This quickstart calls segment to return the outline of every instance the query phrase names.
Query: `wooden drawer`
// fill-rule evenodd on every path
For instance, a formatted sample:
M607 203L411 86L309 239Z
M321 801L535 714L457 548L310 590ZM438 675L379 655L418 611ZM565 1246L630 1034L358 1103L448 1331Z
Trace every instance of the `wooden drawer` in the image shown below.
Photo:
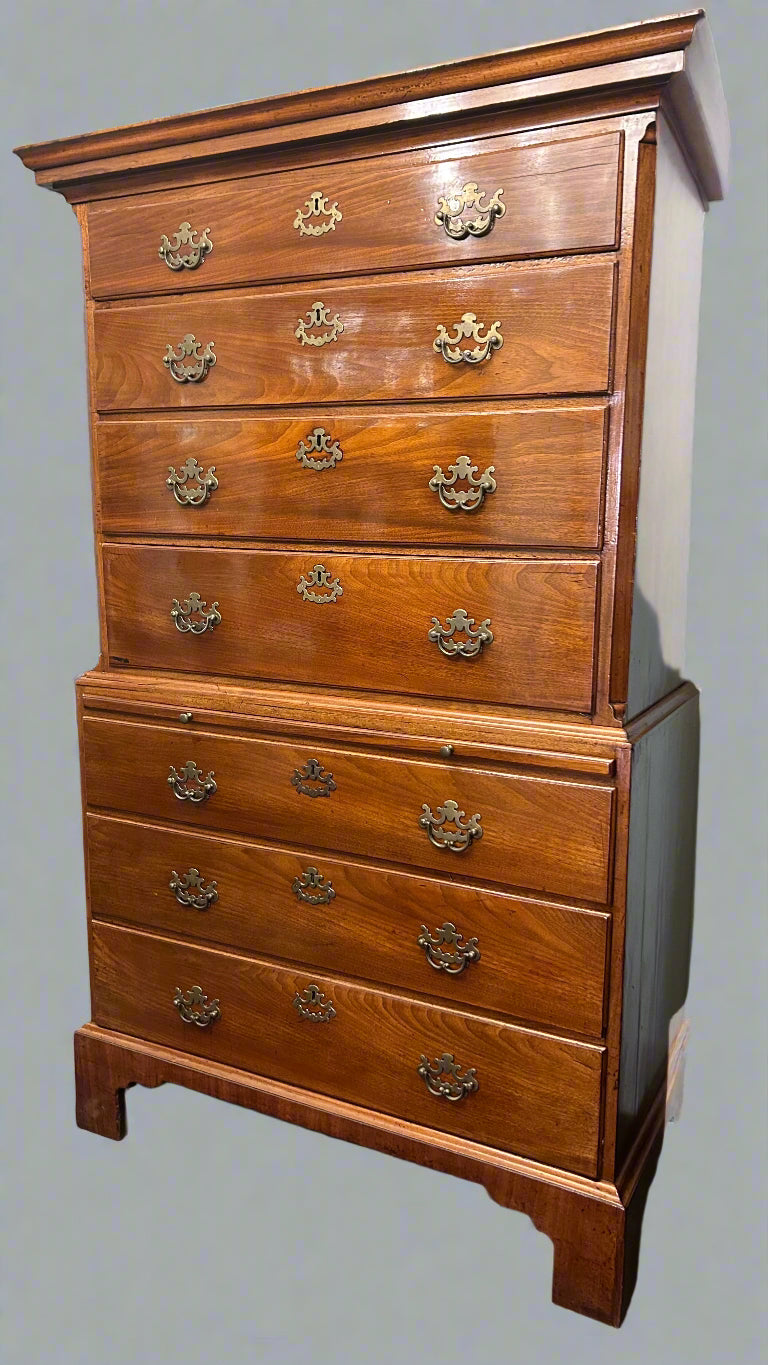
M268 550L218 550L106 545L103 552L105 597L110 661L135 667L450 697L587 712L591 707L598 561L566 559L478 559L323 553L285 553ZM173 620L174 601L183 608L194 591L222 619L199 634L179 626L204 624L200 610ZM447 655L457 647L478 653ZM464 611L474 627L454 616ZM430 638L430 633L443 629L446 637Z
M97 1024L261 1074L590 1176L597 1174L604 1048L547 1035L330 978L97 923L92 931L94 1020ZM464 1075L474 1067L478 1088L452 1103L429 1092L419 1070L422 1055L431 1063L448 1053ZM220 1004L220 1017L206 1028L183 1022L173 1003L178 990L186 994L194 985ZM329 1019L304 1019L293 1002L315 984L336 1013Z
M460 766L447 760L423 761L306 743L284 742L202 732L181 725L173 727L85 717L82 728L86 797L89 805L214 831L230 832L313 849L349 853L468 878L481 879L600 903L608 899L613 789L601 784ZM447 801L455 801L468 818L478 813L483 836L464 835L467 846L461 851L435 846L420 821L425 803L436 817ZM203 777L213 770L217 790L201 802L178 798L168 781L171 765L180 773L190 760ZM314 760L321 766L322 776L315 781L306 776ZM299 790L296 782L319 794L314 797Z
M609 248L617 244L620 134L614 132L524 146L510 138L496 138L402 155L380 156L137 197L88 206L88 228L91 286L94 297L213 288L220 285L448 264ZM505 210L485 235L454 238L435 219L441 197L460 192L467 182L476 182L486 205L499 188ZM206 228L212 249L203 251L198 266L171 269L158 252L164 235L172 243L181 223L188 221L198 242ZM326 212L321 208L300 220L315 192L326 199ZM459 215L464 222L475 222L479 212L469 204ZM178 249L194 261L191 243Z
M410 990L595 1037L602 1033L609 915L522 899L500 892L313 853L206 836L199 833L89 814L87 826L90 907L94 917L124 921L165 933L301 963ZM460 941L452 942L450 930L441 945L440 929L453 924Z
M446 415L420 410L389 416L388 411L339 416L318 411L302 417L135 421L102 421L95 426L102 522L107 534L239 537L266 539L439 544L598 547L606 408L602 405L524 410L454 410ZM205 477L213 465L217 487L206 490ZM174 489L167 484L170 468L183 482ZM432 487L437 466L449 483ZM475 473L468 479L462 460L468 460ZM186 475L189 460L199 468Z
M93 393L97 410L115 410L408 399L594 393L608 391L614 266L610 260L598 259L585 264L495 265L354 283L312 282L301 287L246 294L229 292L138 304L97 307L94 316ZM478 363L450 363L433 349L441 324L452 337L464 314L475 314L481 344L499 322L504 343ZM176 348L191 333L202 348L214 344L216 361L200 382L176 382L164 362L168 347ZM300 341L295 332L303 321L311 338L332 337L331 321L338 316L344 331L323 345ZM309 325L308 317L316 304L324 308L329 322ZM476 341L464 338L460 349L476 349Z

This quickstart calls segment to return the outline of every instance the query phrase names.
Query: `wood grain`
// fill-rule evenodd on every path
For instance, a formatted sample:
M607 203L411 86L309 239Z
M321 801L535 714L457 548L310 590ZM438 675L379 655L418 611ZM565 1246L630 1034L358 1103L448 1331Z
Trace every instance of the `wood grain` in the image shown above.
M627 304L620 312L624 325L615 340L617 384L623 371L624 401L616 422L611 422L604 516L605 543L615 545L613 571L606 565L609 580L613 580L613 593L604 593L603 610L610 613L601 637L605 640L604 660L608 663L608 703L618 722L625 720L631 627L641 439L643 426L649 284L656 169L656 125L651 124L636 149L636 159L632 249L624 284L629 286ZM611 443L617 448L614 457L620 457L620 469L613 473Z
M481 140L446 149L371 158L239 180L94 205L89 210L90 266L94 298L208 289L221 285L369 272L567 253L616 246L620 134L614 132L525 146L509 138ZM453 240L434 219L441 196L450 196L471 180L486 192L485 203L501 187L505 211L486 236ZM163 234L171 239L184 220L198 232L209 227L213 248L198 268L171 272L157 251ZM302 235L293 222L314 192L319 192L343 215L323 236ZM306 224L318 228L332 219L315 215ZM545 215L539 210L542 200L551 207Z
M635 1285L642 1214L663 1137L665 1091L661 1091L630 1163L636 1177L618 1189L608 1182L591 1180L429 1128L224 1065L211 1063L173 1048L152 1044L88 1024L74 1035L78 1126L96 1134L120 1141L126 1134L126 1088L137 1083L151 1088L170 1083L341 1139L482 1184L499 1205L524 1212L554 1244L553 1295L558 1304L618 1327L624 1318Z
M640 460L639 496L635 504L637 536L632 599L631 642L627 661L627 719L634 717L675 687L684 675L685 659L690 503L704 209L671 129L661 120L658 129L656 197L654 207L647 350Z
M454 765L448 760L425 762L304 743L285 743L186 730L184 726L152 726L85 717L83 724L86 793L89 805L208 830L237 833L266 840L354 854L472 879L476 878L602 903L607 900L613 792L609 785L556 780ZM480 813L484 834L460 855L434 847L418 822L425 802L435 813L446 800L455 800L467 814ZM176 799L167 781L171 764L179 769L192 758L204 774L213 769L218 790L207 802L197 805ZM337 787L329 797L312 798L297 792L290 779L314 757L332 774Z
M90 905L94 916L164 933L349 975L538 1023L596 1037L602 1033L609 915L523 899L453 880L442 880L317 854L206 836L199 833L90 814L87 818ZM424 924L433 936L446 921L454 924L465 942L477 937L480 958L455 975L433 968L418 941ZM182 876L196 866L208 887L215 881L218 898L205 911L180 905L169 885L174 870ZM314 866L334 895L326 904L312 905L302 901L292 888Z
M558 546L590 549L599 545L601 485L606 407L597 405L542 408L482 409L461 407L438 412L415 409L396 414L384 409L353 414L329 412L256 417L102 421L95 428L103 524L106 535L231 537L332 543L336 541L469 546ZM476 465L476 478L492 464L497 487L474 513L447 510L429 485L437 463L444 472L463 454ZM166 482L171 465L179 474L188 458L196 461L205 473L212 464L219 486L201 507L179 505ZM301 464L295 453L318 425L340 446L341 459L334 467L316 471Z
M95 975L94 1020L99 1025L314 1090L587 1175L597 1174L603 1048L530 1031L353 984L336 977L318 977L313 970L298 971L99 923L92 928ZM453 1104L431 1096L417 1070L422 1054L432 1060L450 1052L462 1069L477 1068L478 1091ZM184 1023L172 1004L177 986L186 991L195 984L221 1003L221 1017L207 1029ZM317 984L336 1009L335 1017L323 1023L302 1019L292 1002L311 983Z
M356 744L434 759L449 737L457 758L482 763L504 762L566 775L607 778L615 774L617 756L627 749L624 731L570 716L543 721L516 708L490 707L470 711L464 702L414 700L401 696L326 689L311 691L296 684L256 684L196 676L193 687L185 675L153 674L145 671L99 668L84 674L76 683L80 707L88 714L175 723L181 711L189 712L191 695L195 697L188 733L214 728L271 738L278 736ZM690 683L675 694L695 692Z
M686 49L704 15L699 11L642 22L399 73L369 78L341 85L282 95L71 137L15 148L26 166L39 170L122 154L137 154L150 149L234 134L352 112L404 105L416 100L460 95L498 84L578 71L582 67L599 66Z
M420 558L322 552L285 553L265 550L219 550L107 545L102 550L110 663L139 667L332 685L530 705L588 712L591 706L597 566L595 560ZM478 630L487 619L494 639L473 657L445 656L429 635L436 617L444 627L457 608L466 611ZM210 605L217 601L222 622L201 635L178 631L171 616L173 601L185 602L194 590ZM298 587L303 581L306 590L327 599L341 586L342 594L334 600L306 601ZM320 584L310 579L318 563L332 577Z
M96 307L94 319L94 391L97 410L117 410L384 400L419 398L468 398L604 392L608 390L614 266L609 258L588 263L479 266L369 282L314 281L303 286L251 294L199 295L131 305ZM433 350L439 324L452 330L467 311L487 328L499 320L505 344L481 364L451 364ZM191 332L201 344L215 343L216 364L201 383L176 383L162 363L168 345L175 347ZM345 332L321 347L300 343L294 331L318 300L341 319Z
M641 1214L661 1143L665 1092L678 1055L668 1031L687 990L695 817L696 706L692 686L679 684L701 203L725 192L728 124L708 28L700 12L514 52L19 149L39 181L76 202L83 236L102 661L78 687L94 1019L76 1035L77 1122L111 1138L125 1132L125 1087L172 1082L480 1182L502 1206L523 1210L554 1240L554 1302L618 1326L635 1283ZM503 185L507 210L487 237L451 242L433 218L438 196L473 180L488 194ZM471 518L442 509L428 480L460 454L494 468L498 489ZM503 327L504 345L484 364L448 366L431 344L467 312ZM458 607L493 623L494 643L472 662L443 659L426 630ZM480 1090L455 1106L430 1097L416 1071L422 1051L478 1068ZM452 800L482 821L483 837L459 856L431 845L418 817ZM478 940L481 958L456 978L431 970L417 937L445 923ZM211 230L215 247L198 272L169 273L156 249L185 219ZM202 385L175 385L161 359L187 332L215 345L217 362ZM164 479L188 459L216 466L220 484L204 509L179 508ZM223 610L217 633L187 640L172 628L169 603L196 590ZM183 1025L172 1006L173 991L197 984L222 1000L223 1016L210 1031ZM292 221L313 190L338 201L343 217L324 237L301 239ZM335 343L302 348L294 330L318 299L345 324ZM180 907L169 877L196 865L220 893L208 911ZM302 470L294 452L321 425L344 449L336 470ZM166 779L189 760L219 784L207 804L177 801ZM320 562L345 588L332 606L302 603L295 582ZM335 1001L330 1024L303 1023L292 999L313 981ZM334 775L331 795L311 800L291 783L312 759ZM328 905L307 906L293 884L311 866L335 888Z

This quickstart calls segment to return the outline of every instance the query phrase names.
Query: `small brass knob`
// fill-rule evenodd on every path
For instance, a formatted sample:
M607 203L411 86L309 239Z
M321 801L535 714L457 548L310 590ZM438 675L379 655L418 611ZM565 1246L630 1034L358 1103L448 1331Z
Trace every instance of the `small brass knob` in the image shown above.
M454 755L454 746L450 743L446 743L441 746L439 750L440 757L449 758Z
M185 711L180 713L179 720L184 723L190 723L193 719L193 713L190 711Z

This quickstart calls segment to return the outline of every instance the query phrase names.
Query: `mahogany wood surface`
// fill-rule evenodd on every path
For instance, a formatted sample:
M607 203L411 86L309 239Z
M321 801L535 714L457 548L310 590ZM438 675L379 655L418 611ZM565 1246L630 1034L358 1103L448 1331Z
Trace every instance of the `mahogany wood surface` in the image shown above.
M423 125L443 126L459 114L476 116L482 112L519 106L529 118L546 118L546 108L569 96L580 97L588 109L570 108L568 117L578 119L643 102L650 108L667 107L673 112L685 151L709 199L723 198L727 184L729 140L727 111L710 31L702 10L557 41L321 90L307 91L18 148L16 152L35 173L38 183L54 187L72 199L97 194L127 192L146 182L148 166L166 178L186 161L195 166L219 162L255 145L272 151L290 141L321 145L326 140L405 129L416 140Z
M315 1090L587 1175L597 1174L603 1049L435 1006L304 969L300 971L103 924L94 924L92 934L94 973L94 1021L99 1025ZM478 1089L454 1103L431 1095L417 1071L423 1054L433 1062L448 1052L464 1072L476 1067ZM206 1028L183 1022L173 1004L176 987L185 992L198 984L209 998L220 1000L221 1017ZM334 1006L336 1017L319 1021L300 1017L293 1000L315 983Z
M285 743L200 732L190 734L184 726L144 725L85 717L82 725L86 794L88 805L213 831L235 833L293 845L351 853L438 872L604 903L608 895L613 794L611 786L460 766L447 759L430 762L309 743ZM446 800L455 800L468 817L479 813L484 833L461 853L434 847L419 822L425 802L435 815ZM170 766L180 769L192 759L204 776L212 769L218 790L203 803L177 799L168 781ZM337 784L329 796L311 797L299 792L290 779L314 758Z
M97 410L170 409L215 406L492 397L606 392L610 384L610 347L615 265L610 257L564 264L501 264L350 283L318 280L296 287L245 294L234 291L121 305L101 305L94 310L93 402ZM451 334L468 311L487 329L500 322L504 343L479 364L450 363L432 349L440 324ZM203 346L214 342L216 362L202 382L177 383L162 363L168 345L176 348L189 333ZM338 315L345 331L322 346L302 343L295 334L300 321L316 336L331 334L331 325L309 326L308 313L318 301L327 307L331 321Z
M147 196L95 204L88 213L92 293L96 298L213 288L222 285L455 264L582 251L617 246L617 203L621 139L618 132L592 134L525 146L510 138L485 139L454 147L359 160ZM470 181L484 192L484 204L501 188L504 211L486 235L452 239L435 219L442 198L457 193ZM172 272L158 253L162 236L171 239L185 220L198 234L208 228L212 249L196 268ZM313 193L322 194L328 210L337 205L338 221L326 211L306 218L306 229L333 224L320 236L293 226ZM468 209L462 216L471 220L478 212ZM552 207L542 215L542 199Z
M108 545L102 554L110 663L130 666L334 685L589 711L592 697L597 561L570 559L477 559L348 554L321 551L214 550ZM477 630L488 620L493 638L474 657L447 656L430 636L436 617L443 628L457 609L465 611ZM201 634L178 630L171 615L174 601L184 604L194 590L209 606L216 602L222 621Z
M639 493L635 508L637 532L632 595L631 636L626 668L627 719L644 711L654 701L673 689L685 673L690 511L701 268L705 211L670 126L659 120L652 253L640 463Z
M679 56L646 59L604 67L600 94L585 93L583 74L573 90L549 77L538 84L544 96L533 115L522 99L524 83L513 83L484 92L476 91L462 106L451 100L422 104L416 123L408 120L408 106L390 109L257 131L225 138L178 144L173 149L157 148L134 157L124 155L66 166L61 173L58 168L36 171L37 183L61 192L75 209L82 205L195 186L390 155L404 154L427 148L461 148L468 142L513 135L527 143L587 135L598 119L601 132L617 131L632 137L637 122L652 118L662 103L664 86L682 69ZM644 86L622 93L616 88L622 76L642 78Z
M607 408L597 403L548 407L464 407L442 410L327 412L258 417L99 421L95 427L103 528L107 536L222 537L301 541L317 545L334 541L463 546L553 546L593 549L599 545L601 492ZM496 487L474 511L446 508L430 485L437 464L447 478L461 455L473 462L476 480L492 465ZM201 506L180 505L166 482L171 466L179 476L190 458L200 466L204 476L212 465L219 486ZM302 445L309 447L317 426L341 452L335 463L322 470L309 467L296 456ZM305 459L329 460L329 455L311 449ZM458 478L453 490L468 492L467 479Z
M587 717L564 716L543 719L521 709L497 706L469 709L463 701L414 699L402 696L331 688L310 689L294 684L260 683L197 677L192 690L188 676L99 667L84 674L76 683L80 706L85 714L177 722L180 710L191 716L186 728L190 735L201 729L236 729L248 734L301 738L305 736L399 750L424 757L435 757L449 740L458 758L529 766L590 777L611 777L616 771L616 758L627 748L626 732L615 726L600 726ZM672 707L696 690L686 683L670 698ZM666 700L647 713L654 717L666 709ZM190 710L193 689L195 704Z
M37 170L72 164L79 160L125 153L137 154L148 149L244 132L259 127L271 127L355 111L401 105L421 98L454 95L513 81L572 72L647 56L655 56L687 49L704 11L698 10L670 17L649 20L562 39L333 86L277 96L65 138L16 148L25 165Z
M634 246L631 265L629 310L632 324L628 330L622 440L622 474L607 495L613 504L613 517L606 506L606 533L610 521L615 529L614 592L610 625L610 663L609 694L611 707L617 720L623 722L626 712L632 609L632 592L637 526L637 510L648 335L647 330L656 163L656 127L654 122L647 130L637 149L637 187L634 217Z
M109 1137L123 1136L126 1086L170 1081L481 1182L500 1204L525 1211L554 1240L554 1301L618 1326L634 1286L641 1215L661 1143L666 1071L678 1065L668 1032L687 991L694 858L697 715L695 689L681 684L686 533L702 207L725 192L728 124L708 26L698 12L513 52L18 149L39 180L75 202L83 237L101 663L78 684L93 1021L76 1035L77 1122ZM453 241L434 220L438 197L472 182L507 206L488 234ZM429 481L463 454L497 481L475 513L446 510ZM450 365L432 348L440 323L450 331L470 312L505 340L483 363ZM495 634L475 659L445 659L427 631L460 609ZM478 1073L479 1089L453 1105L429 1094L416 1067L447 1052ZM433 970L418 938L443 926L477 942L481 957L455 976ZM431 843L419 819L453 801L484 833L459 855ZM187 220L214 243L198 270L168 271L157 248ZM190 332L217 357L203 383L175 383L162 358ZM219 480L203 507L180 507L165 479L191 459ZM181 1022L172 995L197 985L221 1002L222 1017L206 1030ZM215 632L180 634L169 611L195 591L222 612ZM169 881L196 867L219 896L206 910L179 905ZM208 801L177 800L167 778L189 762L217 784ZM293 224L314 192L341 211L331 231L306 237ZM317 427L338 443L334 468L303 468L295 453ZM301 1019L293 999L313 983L335 1002L329 1022ZM296 590L317 565L339 587L335 602L311 603ZM335 313L344 327L325 345L303 345L295 330L328 331ZM336 893L318 905L296 894L313 879ZM311 326L311 308L323 305L330 321Z
M452 1135L230 1067L212 1063L184 1052L88 1025L74 1035L78 1123L81 1128L118 1141L126 1134L125 1089L137 1083L150 1088L170 1082L305 1127L483 1184L492 1198L505 1207L525 1213L554 1243L553 1294L558 1304L618 1327L624 1318L635 1284L642 1213L663 1137L665 1087L660 1094L633 1149L627 1175L618 1186L594 1181Z
M627 922L623 994L618 1129L618 1153L625 1154L666 1072L671 1021L685 1002L688 986L693 924L699 748L699 697L695 694L655 727L637 734L632 751L632 798L628 835Z
M461 871L446 880L309 852L212 837L188 830L90 814L87 819L90 906L93 916L264 956L301 963L488 1010L551 1027L599 1037L603 1028L606 959L610 920L607 914L532 901L457 881ZM453 923L465 946L475 937L480 957L455 974L433 967L418 941L425 927L433 938L445 923ZM174 872L183 878L192 866L198 870L207 889L215 882L217 899L203 910L180 904L170 886ZM305 875L310 867L320 874L320 890ZM312 904L300 896L330 896L326 903Z

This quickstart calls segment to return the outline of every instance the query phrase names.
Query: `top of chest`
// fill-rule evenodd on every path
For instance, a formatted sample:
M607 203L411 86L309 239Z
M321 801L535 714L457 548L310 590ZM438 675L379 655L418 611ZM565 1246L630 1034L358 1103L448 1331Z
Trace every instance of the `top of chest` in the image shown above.
M143 195L142 204L124 203L119 222L106 206L93 216L93 285L96 296L150 292L370 269L552 254L610 247L616 236L618 135L625 117L666 107L705 199L717 199L725 194L729 143L727 113L710 31L702 10L571 38L318 90L309 90L15 149L42 185L57 190L75 204ZM620 121L602 136L581 124L613 117ZM183 212L189 201L176 192L193 185L196 222ZM152 240L154 261L140 253L145 233ZM124 250L122 270L116 265L115 234ZM255 254L265 257L258 271L245 265Z

